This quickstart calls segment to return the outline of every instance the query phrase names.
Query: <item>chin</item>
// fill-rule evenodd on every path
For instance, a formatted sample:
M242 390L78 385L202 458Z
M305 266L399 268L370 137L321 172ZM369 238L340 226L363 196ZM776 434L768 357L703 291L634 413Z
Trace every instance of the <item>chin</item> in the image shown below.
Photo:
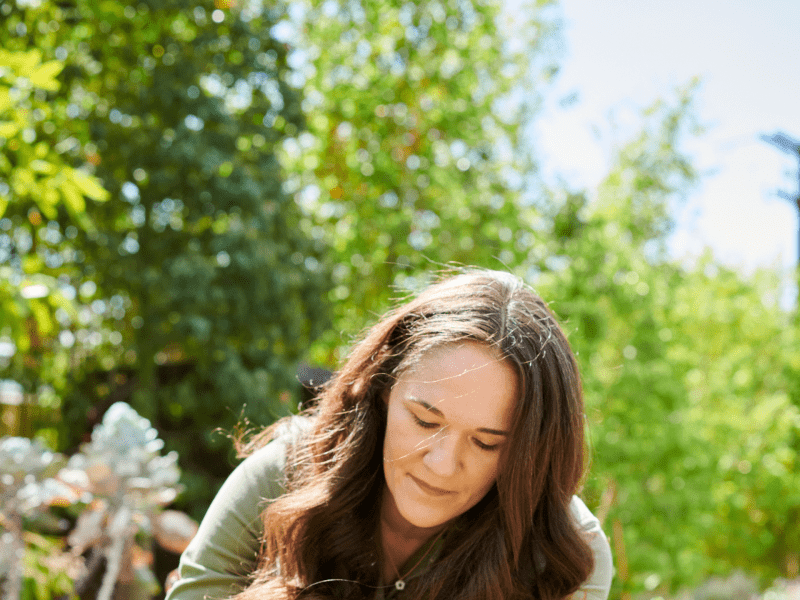
M443 500L439 502L442 506L432 506L427 503L418 502L411 498L406 498L405 502L401 501L398 506L399 511L402 517L412 525L419 528L424 529L436 528L453 520L466 511L457 509L457 504L451 499Z
M444 525L459 515L447 514L432 514L427 511L403 511L401 513L410 524L421 529L432 529Z

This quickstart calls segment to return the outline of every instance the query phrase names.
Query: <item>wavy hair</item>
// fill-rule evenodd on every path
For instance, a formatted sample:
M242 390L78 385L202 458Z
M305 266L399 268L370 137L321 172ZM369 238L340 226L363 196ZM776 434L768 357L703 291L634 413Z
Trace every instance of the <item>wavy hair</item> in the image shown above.
M379 506L384 487L382 453L386 416L384 397L395 381L432 349L467 340L487 344L516 370L518 395L505 457L495 485L479 503L458 518L446 535L440 556L427 572L409 581L403 597L418 600L433 598L446 600L515 599L560 600L576 590L588 577L594 564L591 549L570 514L570 501L581 485L585 468L583 396L576 361L564 334L544 301L517 278L507 273L479 270L456 274L429 287L416 298L388 312L353 348L343 366L323 388L317 404L306 412L313 417L313 428L288 452L285 494L270 503L263 512L264 534L258 569L249 585L235 600L278 598L284 599L371 598L380 582ZM257 437L256 445L265 443L274 432L275 425Z

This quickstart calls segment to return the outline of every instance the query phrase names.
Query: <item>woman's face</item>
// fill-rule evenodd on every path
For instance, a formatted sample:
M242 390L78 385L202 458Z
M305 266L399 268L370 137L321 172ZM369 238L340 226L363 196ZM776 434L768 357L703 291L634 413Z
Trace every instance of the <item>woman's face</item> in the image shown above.
M466 342L436 349L424 356L414 368L399 378L389 394L387 423L383 454L385 478L389 494L384 494L382 517L386 523L408 534L425 534L420 529L436 528L462 514L479 502L495 482L512 422L517 390L517 379L513 366L501 361L489 346L475 342Z

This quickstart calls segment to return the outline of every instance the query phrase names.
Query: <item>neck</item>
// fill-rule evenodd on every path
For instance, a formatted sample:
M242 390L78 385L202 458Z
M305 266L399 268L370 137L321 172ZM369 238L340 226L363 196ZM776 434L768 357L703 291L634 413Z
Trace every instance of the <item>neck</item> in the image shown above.
M400 515L389 494L388 490L384 490L381 506L380 523L380 536L383 555L383 575L384 581L392 581L407 574L402 570L410 557L423 545L446 527L446 523L439 526L428 528L418 527L410 523Z

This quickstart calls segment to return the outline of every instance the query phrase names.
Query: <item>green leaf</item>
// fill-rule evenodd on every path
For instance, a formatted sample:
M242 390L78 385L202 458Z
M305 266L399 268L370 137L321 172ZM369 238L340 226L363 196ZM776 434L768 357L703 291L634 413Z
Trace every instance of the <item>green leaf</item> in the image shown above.
M55 174L57 170L56 166L50 162L43 160L39 159L35 159L29 163L29 167L35 172L45 174Z
M30 77L31 82L35 87L49 91L57 91L61 85L55 78L63 69L64 65L59 61L53 60L42 64L37 68Z
M19 129L19 127L16 123L12 122L5 121L0 123L0 137L10 138L16 134Z
M77 215L85 213L86 206L83 195L80 188L73 182L75 180L66 180L61 184L60 188L64 200L67 207L73 215Z
M30 274L35 274L40 272L44 267L44 261L40 256L36 255L32 255L28 254L22 261L22 268L23 272Z
M102 202L108 200L110 196L109 192L101 186L97 178L89 175L80 170L74 169L68 175L71 180L83 194L96 201Z
M37 299L29 300L29 308L39 327L41 334L48 335L54 331L55 324L50 312L45 303Z
M12 106L12 101L11 103L9 90L5 85L0 85L0 115L5 111Z

